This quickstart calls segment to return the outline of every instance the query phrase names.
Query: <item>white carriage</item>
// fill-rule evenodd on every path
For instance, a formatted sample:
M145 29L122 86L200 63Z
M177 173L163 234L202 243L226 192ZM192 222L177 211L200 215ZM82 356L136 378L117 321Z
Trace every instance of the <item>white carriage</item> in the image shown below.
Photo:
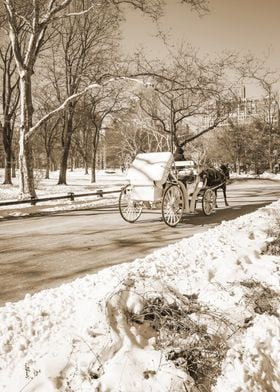
M201 200L203 213L210 216L215 206L215 193L210 189L203 189L202 183L192 161L186 161L174 162L173 156L171 152L153 152L151 153L142 153L137 155L128 170L127 175L129 182L122 190L119 199L119 211L124 220L132 223L136 221L140 216L144 207L159 206L161 209L163 221L168 225L174 227L179 223L185 213L188 214L195 212L197 201Z

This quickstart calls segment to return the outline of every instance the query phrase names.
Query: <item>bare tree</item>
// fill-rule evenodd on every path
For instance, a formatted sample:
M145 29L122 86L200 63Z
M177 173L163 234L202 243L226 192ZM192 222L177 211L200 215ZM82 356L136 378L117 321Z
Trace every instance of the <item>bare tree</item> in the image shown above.
M13 142L13 137L16 114L19 102L19 79L16 73L16 66L13 57L13 53L11 43L3 35L2 45L0 49L0 69L2 73L2 97L3 119L3 142L5 157L5 165L4 184L12 184L12 172L13 152L12 148ZM2 32L6 33L3 26Z
M58 125L61 120L59 117L53 117L49 122L45 122L41 125L41 129L38 133L38 141L41 145L44 150L46 159L45 166L45 178L48 179L51 177L49 177L52 159L52 155L54 151L54 146L58 145L59 135L59 129Z
M225 121L229 116L235 104L235 101L229 84L226 78L227 67L231 64L232 59L230 55L216 61L209 62L201 61L194 52L180 50L174 60L173 64L167 68L164 66L157 70L155 69L153 64L146 63L146 67L140 75L148 80L150 93L150 97L145 93L140 97L142 110L161 126L163 133L168 134L171 141L171 150L175 144L177 152L183 152L183 148L189 143L206 133L214 129Z
M31 142L28 133L32 127L33 123L32 81L32 76L34 72L35 63L42 48L47 39L46 33L49 25L53 20L70 1L65 0L59 3L51 1L45 6L42 1L26 2L20 2L9 0L5 0L4 5L8 20L9 30L9 34L20 80L20 132L19 155L20 185L20 193L19 197L23 198L27 195L32 197L36 196L34 184L33 171ZM25 46L21 44L21 36L20 27L24 21L26 37L28 44Z
M4 0L4 7L8 21L10 38L20 80L20 130L19 153L20 191L19 197L36 197L33 174L31 137L44 121L59 110L63 110L73 99L77 98L77 94L73 94L71 99L68 98L56 111L38 121L37 124L33 125L33 99L32 77L35 71L35 67L38 57L44 46L48 41L50 31L54 23L66 17L73 18L78 18L88 12L98 13L102 7L112 4L118 7L123 3L129 4L156 18L162 9L163 1L159 0L120 0L88 1L88 7L82 8L75 8L82 3L74 0L34 0L31 2L23 0ZM204 10L206 6L206 0L184 0L182 1L198 11ZM19 27L24 22L27 44L25 48L21 45ZM70 11L68 7L70 5L74 6ZM71 104L69 109L71 114Z
M105 85L99 90L98 94L92 95L90 97L90 107L88 111L89 115L88 119L92 130L92 145L91 168L91 181L92 183L96 181L96 165L97 153L101 136L104 132L105 141L106 143L106 128L112 124L115 117L118 117L123 111L127 110L127 97L120 83L115 82L114 84Z
M89 170L90 159L92 148L92 130L90 122L88 119L87 105L83 102L76 110L76 114L77 128L73 135L73 140L72 147L74 147L76 151L82 159L86 175L89 173L88 168Z
M119 131L121 138L120 152L122 157L122 166L129 156L131 161L133 160L137 153L152 151L164 151L170 148L170 142L167 134L162 132L160 124L155 121L141 109L141 101L136 100L127 111L115 121L116 132Z
M117 46L119 15L114 8L108 7L97 13L87 13L80 18L68 19L61 26L58 30L60 42L62 49L62 57L61 59L55 54L63 64L64 70L62 84L60 88L60 97L64 100L77 92L90 81L97 81L100 76L108 72L108 68L112 62L114 50ZM75 127L74 123L75 112L77 101L71 101L64 111L64 129L62 137L62 152L60 168L60 172L58 184L66 184L67 159L71 146L71 141Z
M260 132L254 134L255 138L262 139L263 147L263 154L267 156L268 165L271 172L272 171L275 158L278 152L276 149L277 140L280 136L279 119L280 110L279 109L279 96L278 89L279 77L276 73L265 66L264 61L256 58L253 55L249 54L243 58L242 58L240 63L236 65L237 69L244 81L253 81L261 88L262 94L258 103L258 109L253 117L255 119L254 124L259 131Z

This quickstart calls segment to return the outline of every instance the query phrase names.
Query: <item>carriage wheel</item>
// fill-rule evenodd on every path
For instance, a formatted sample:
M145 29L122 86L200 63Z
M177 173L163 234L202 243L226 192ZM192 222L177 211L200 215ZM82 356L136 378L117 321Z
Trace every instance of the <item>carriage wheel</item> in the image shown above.
M170 184L165 190L163 195L162 204L162 217L164 222L169 226L173 227L177 225L180 221L184 212L184 197L183 192L180 186L175 184Z
M130 223L132 223L136 221L140 216L142 212L143 206L143 202L139 201L136 201L131 198L131 193L132 189L131 185L126 185L121 191L119 198L119 210L120 214L124 220Z
M206 189L203 195L202 200L202 210L204 214L208 216L209 215L212 213L215 207L216 203L216 197L215 192L211 189Z

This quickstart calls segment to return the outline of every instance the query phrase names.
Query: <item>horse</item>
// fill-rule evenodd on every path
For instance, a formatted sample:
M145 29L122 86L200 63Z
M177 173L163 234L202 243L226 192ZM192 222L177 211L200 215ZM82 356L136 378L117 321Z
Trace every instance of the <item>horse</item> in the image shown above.
M226 183L229 178L229 170L227 166L223 164L222 164L219 169L213 168L209 168L202 170L199 174L200 177L203 183L203 187L212 187L216 189L214 191L215 193L217 199L217 191L218 189L222 189L223 193L225 206L228 206L226 191ZM216 201L216 208L218 207Z

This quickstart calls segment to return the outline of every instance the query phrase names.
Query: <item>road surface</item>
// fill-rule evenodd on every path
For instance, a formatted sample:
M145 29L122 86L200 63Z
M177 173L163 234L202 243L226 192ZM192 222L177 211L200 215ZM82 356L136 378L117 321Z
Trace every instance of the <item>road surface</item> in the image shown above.
M118 263L127 262L143 257L156 249L214 226L225 220L229 220L250 212L275 200L280 197L280 182L265 180L248 180L240 182L236 182L228 186L228 195L229 207L225 207L223 202L219 197L218 202L220 206L213 215L206 217L199 211L196 215L185 216L182 222L175 228L167 227L160 219L160 212L156 210L145 212L135 224L126 223L120 216L116 205L92 210L74 211L50 213L46 216L35 216L23 217L11 220L1 220L0 225L0 307L8 301L16 301L24 298L26 293L34 293L46 288L55 287L74 279Z

